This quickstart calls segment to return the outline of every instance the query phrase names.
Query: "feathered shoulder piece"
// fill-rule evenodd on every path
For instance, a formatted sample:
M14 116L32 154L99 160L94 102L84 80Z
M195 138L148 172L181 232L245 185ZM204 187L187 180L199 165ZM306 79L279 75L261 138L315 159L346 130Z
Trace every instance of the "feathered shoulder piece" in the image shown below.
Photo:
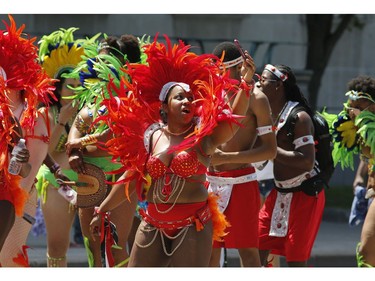
M52 96L54 99L53 91L54 89L53 82L42 69L38 62L38 55L37 48L34 44L36 38L30 38L22 32L26 26L23 25L17 29L13 16L9 15L10 25L3 21L5 25L5 30L1 30L0 35L0 63L2 75L1 76L3 81L0 85L0 92L2 96L11 90L23 92L21 92L27 102L23 117L20 121L22 126L27 130L32 133L35 124L35 120L38 113L36 109L40 102L47 104Z
M328 124L330 128L330 134L332 135L333 147L332 155L334 162L335 167L339 162L342 169L349 168L354 169L354 155L358 154L359 150L357 130L353 120L351 120L346 110L342 110L339 114L331 114L323 111L322 116L326 119Z
M197 105L195 130L179 145L172 148L172 151L188 149L196 145L205 136L211 133L221 120L235 121L233 117L225 95L226 91L235 87L227 75L220 75L222 63L216 56L208 54L198 55L189 51L190 47L181 41L173 45L167 36L165 36L165 44L158 41L157 35L152 43L144 46L144 52L147 57L147 64L135 64L122 69L131 79L121 79L119 87L111 79L108 84L108 91L110 98L104 100L103 104L107 107L108 115L100 117L105 121L112 131L115 137L106 143L109 151L115 159L120 159L122 166L121 171L130 171L134 177L138 178L140 184L146 177L144 168L148 152L144 145L144 133L153 123L161 123L159 112L161 105L159 95L164 85L172 81L182 82L189 85Z
M375 154L375 114L367 110L364 110L357 116L355 120L355 124L358 128L357 134L361 137L360 138L364 145L370 148L370 152L373 158Z

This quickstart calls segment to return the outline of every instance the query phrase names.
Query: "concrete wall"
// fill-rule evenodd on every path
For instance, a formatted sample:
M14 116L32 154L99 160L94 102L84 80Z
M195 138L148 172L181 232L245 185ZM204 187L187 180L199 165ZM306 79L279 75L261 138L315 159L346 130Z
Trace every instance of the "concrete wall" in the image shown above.
M153 36L158 32L175 38L180 37L189 39L188 43L194 46L197 52L210 52L218 42L238 38L247 50L252 50L255 42L262 42L254 54L256 64L261 68L265 63L282 64L290 65L299 75L301 72L301 87L307 97L308 93L302 79L306 73L302 71L305 65L306 40L305 15L293 14L256 14L252 15L230 14L211 15L197 14L146 14L142 15L134 14L115 14L111 15L101 14L94 15L64 14L53 15L45 14L15 14L17 24L26 23L26 33L39 37L43 34L47 34L61 27L67 28L73 26L81 28L76 36L91 35L100 32L117 35L128 33L139 36L146 34ZM366 74L375 76L375 57L373 53L375 46L375 15L367 14L359 16L365 24L364 29L347 30L339 41L332 54L330 62L324 74L318 100L318 108L325 106L332 112L337 112L342 106L347 82L352 78L360 74ZM350 185L355 174L350 171L341 172L338 167L333 180L333 184L345 184ZM278 42L273 49L272 56L267 55L268 46L273 42ZM0 15L0 19L7 19L7 15Z

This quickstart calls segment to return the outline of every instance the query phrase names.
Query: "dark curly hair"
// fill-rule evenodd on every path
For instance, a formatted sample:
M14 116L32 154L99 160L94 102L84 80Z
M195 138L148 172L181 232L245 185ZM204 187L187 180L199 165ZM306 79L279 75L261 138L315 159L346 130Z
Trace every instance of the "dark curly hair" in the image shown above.
M216 56L220 58L225 51L224 59L223 62L230 61L236 59L241 56L240 52L239 51L234 43L229 41L224 41L216 46L214 49L212 53Z
M123 54L126 54L128 61L132 63L135 63L140 61L141 53L140 46L138 40L135 36L126 34L120 37L120 41L122 42L122 46L121 50Z
M365 75L361 75L349 81L347 85L348 91L353 90L359 92L368 93L374 100L375 98L375 79L369 76Z
M128 62L135 63L140 61L141 52L138 40L135 36L126 34L124 34L119 38L116 36L111 35L101 41L107 43L107 45L103 45L103 49L115 56L120 60L122 64L125 64L124 55L126 55Z

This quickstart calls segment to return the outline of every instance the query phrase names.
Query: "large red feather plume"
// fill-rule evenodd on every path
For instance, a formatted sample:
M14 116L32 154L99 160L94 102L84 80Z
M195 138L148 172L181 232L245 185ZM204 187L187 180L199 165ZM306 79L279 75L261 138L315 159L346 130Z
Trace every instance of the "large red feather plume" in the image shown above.
M144 134L147 128L152 124L160 121L159 111L161 104L159 100L159 94L164 84L172 81L183 82L189 85L197 103L197 111L198 123L193 133L188 136L182 143L171 150L178 150L187 149L195 145L205 136L211 133L218 123L224 121L235 121L235 116L232 116L225 94L227 90L236 87L232 80L226 75L220 75L222 63L219 58L210 54L198 55L189 51L190 47L181 41L176 44L172 45L169 38L165 36L166 44L157 41L157 35L153 42L145 46L144 52L147 56L147 64L128 65L126 69L121 70L130 75L130 82L123 79L117 88L111 80L108 85L108 90L111 96L109 99L105 99L103 103L107 108L108 114L100 118L107 123L115 137L106 143L110 154L115 159L119 159L123 166L118 172L131 171L132 179L138 179L138 188L140 188L142 182L146 183L145 165L148 155L144 143ZM138 195L143 195L142 190L138 190Z
M41 101L47 105L51 97L55 99L53 92L55 88L53 85L53 80L49 78L43 70L38 62L38 55L37 48L34 44L36 37L32 38L27 37L23 32L25 25L21 25L17 30L16 24L12 16L9 15L10 25L3 21L6 29L0 32L0 65L5 72L7 78L1 85L0 91L2 95L10 90L23 91L24 96L27 101L27 106L22 120L20 120L22 126L26 129L32 131L35 124L35 119L38 113L36 109Z

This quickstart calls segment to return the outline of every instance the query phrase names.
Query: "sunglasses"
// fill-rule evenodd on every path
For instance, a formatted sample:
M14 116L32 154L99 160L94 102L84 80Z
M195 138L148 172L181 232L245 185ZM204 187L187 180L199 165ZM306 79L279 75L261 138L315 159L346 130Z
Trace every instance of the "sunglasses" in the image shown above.
M277 80L273 79L266 79L263 77L259 76L258 78L258 82L261 82L259 83L264 84L266 82L277 82Z

